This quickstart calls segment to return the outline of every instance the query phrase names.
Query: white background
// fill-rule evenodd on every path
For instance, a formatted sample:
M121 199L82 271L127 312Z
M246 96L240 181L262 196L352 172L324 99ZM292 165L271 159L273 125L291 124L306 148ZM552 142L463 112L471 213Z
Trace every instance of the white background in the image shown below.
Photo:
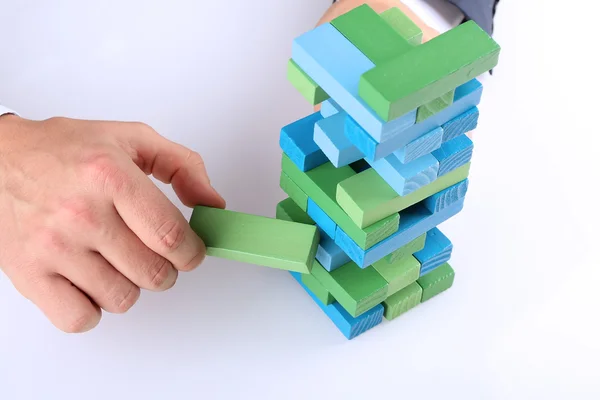
M599 49L592 35L597 6L582 6L576 2L502 1L498 8L496 38L503 48L500 63L493 77L486 78L469 191L464 211L441 227L454 243L453 262L457 275L454 288L393 322L385 323L354 340L347 341L287 272L209 258L197 271L181 275L177 285L165 294L143 293L139 302L127 315L106 315L96 329L84 335L63 335L14 290L4 275L0 274L0 399L368 399L372 398L469 399L598 399L600 395L600 319L598 252L598 174L597 67L587 58ZM164 135L203 153L213 183L227 200L230 209L272 216L276 203L284 197L278 187L280 152L278 145L279 128L312 110L286 81L285 72L293 38L312 27L328 6L328 0L134 1L84 1L0 0L0 102L33 119L62 115L79 118L143 120ZM443 24L419 8L433 25Z

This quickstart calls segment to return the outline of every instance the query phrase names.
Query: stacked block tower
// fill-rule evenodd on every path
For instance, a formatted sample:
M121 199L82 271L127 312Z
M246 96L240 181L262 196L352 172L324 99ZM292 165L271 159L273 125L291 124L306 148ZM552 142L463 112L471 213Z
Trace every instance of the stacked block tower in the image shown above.
M317 227L319 235L314 264L303 271L291 271L293 276L346 337L351 339L381 323L383 319L391 320L453 286L455 273L449 262L454 245L436 226L461 212L467 190L473 143L467 134L477 127L482 86L476 77L496 66L500 51L498 44L474 22L467 22L426 42L422 41L422 31L396 7L379 14L367 5L362 5L295 38L288 66L288 78L295 88L313 105L321 105L319 110L284 127L280 134L280 146L283 151L280 185L288 197L277 205L276 218Z

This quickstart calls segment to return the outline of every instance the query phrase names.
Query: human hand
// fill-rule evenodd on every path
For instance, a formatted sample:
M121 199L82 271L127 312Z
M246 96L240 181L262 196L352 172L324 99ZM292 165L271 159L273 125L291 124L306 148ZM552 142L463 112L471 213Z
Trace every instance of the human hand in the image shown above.
M19 292L34 303L56 327L66 332L84 332L96 326L101 318L101 309L111 313L125 313L139 298L140 288L161 292L174 286L179 271L189 271L202 262L206 249L181 213L146 175L151 174L160 181L172 184L177 195L186 206L199 204L223 208L226 203L211 186L200 155L165 139L148 126L140 123L88 121L58 118L41 121L29 121L12 115L0 117L0 266Z

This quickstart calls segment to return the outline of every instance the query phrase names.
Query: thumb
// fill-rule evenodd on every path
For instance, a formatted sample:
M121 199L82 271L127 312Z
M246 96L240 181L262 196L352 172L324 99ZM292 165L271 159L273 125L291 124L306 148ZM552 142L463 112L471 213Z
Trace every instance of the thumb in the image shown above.
M124 123L125 129L119 130L119 138L121 146L130 154L133 161L147 174L151 174L157 179L164 183L171 184L175 192L184 205L190 207L201 205L222 208L226 207L226 202L216 190L212 187L202 158L198 153L165 138L147 125L139 123Z

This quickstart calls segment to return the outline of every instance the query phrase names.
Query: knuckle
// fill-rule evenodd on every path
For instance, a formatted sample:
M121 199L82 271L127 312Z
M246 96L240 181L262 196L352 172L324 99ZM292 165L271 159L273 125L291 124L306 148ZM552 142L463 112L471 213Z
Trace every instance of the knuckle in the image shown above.
M95 229L100 225L100 221L94 210L94 208L91 201L83 197L76 197L67 200L61 204L61 217L67 226L71 226L80 227L84 229Z
M140 294L140 289L132 284L128 289L120 291L118 295L113 298L113 302L115 309L115 313L125 313L131 309L135 304L139 298Z
M159 228L156 233L157 240L162 249L168 252L172 252L177 250L181 246L184 241L185 237L185 229L181 224L174 220L170 220L162 224Z
M173 267L171 263L167 260L158 256L157 258L152 269L151 268L149 285L151 290L158 290L163 289L168 282Z
M63 327L60 327L64 332L69 333L82 333L88 331L96 326L100 320L100 315L94 308L93 311L89 311L78 315L72 315L65 323Z
M64 234L63 234L56 229L51 227L45 227L39 229L37 233L38 242L40 243L40 248L45 250L45 252L53 254L63 254L67 252L70 248L67 242L67 239Z
M133 125L134 130L143 134L147 134L152 135L157 133L151 126L146 123L142 122L134 122L130 123Z
M120 191L128 182L128 176L121 170L117 156L108 151L99 151L94 154L86 158L83 163L84 176L101 187L106 191Z

